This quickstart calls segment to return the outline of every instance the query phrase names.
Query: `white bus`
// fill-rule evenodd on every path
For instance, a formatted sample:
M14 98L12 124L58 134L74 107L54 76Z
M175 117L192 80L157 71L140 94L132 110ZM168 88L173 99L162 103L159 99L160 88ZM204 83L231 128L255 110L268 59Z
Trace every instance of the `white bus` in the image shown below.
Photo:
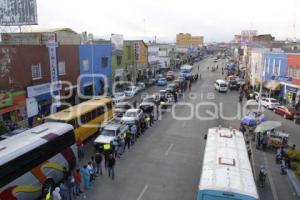
M200 182L198 190L197 200L258 200L258 195L249 159L245 142L242 133L238 130L219 127L209 128L208 131L207 138L203 162L202 173L200 178Z
M56 184L62 180L63 176L63 166L70 170L76 166L78 158L74 132L72 125L56 122L48 122L1 141L0 142L0 200L32 200L37 199L45 195L49 190L53 190Z
M181 65L180 72L180 76L182 76L187 80L188 80L192 77L193 67L194 66L188 65L187 64L182 66Z

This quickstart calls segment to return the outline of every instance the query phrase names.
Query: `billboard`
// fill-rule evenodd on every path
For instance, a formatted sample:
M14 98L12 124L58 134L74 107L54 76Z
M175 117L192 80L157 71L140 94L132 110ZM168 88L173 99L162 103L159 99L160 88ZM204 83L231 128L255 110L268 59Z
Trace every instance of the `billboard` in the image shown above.
M123 35L119 34L111 34L111 35L112 51L121 50L122 52L123 48Z
M11 26L32 25L36 25L37 23L37 7L36 0L0 0L0 26Z

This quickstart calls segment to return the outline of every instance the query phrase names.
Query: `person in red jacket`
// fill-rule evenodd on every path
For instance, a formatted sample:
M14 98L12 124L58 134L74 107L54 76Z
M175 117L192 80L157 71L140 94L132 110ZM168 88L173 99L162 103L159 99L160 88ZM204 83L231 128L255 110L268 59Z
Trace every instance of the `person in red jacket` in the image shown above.
M82 176L79 169L78 168L74 174L75 186L75 195L78 196L81 192L82 194L81 188L80 190L82 180Z

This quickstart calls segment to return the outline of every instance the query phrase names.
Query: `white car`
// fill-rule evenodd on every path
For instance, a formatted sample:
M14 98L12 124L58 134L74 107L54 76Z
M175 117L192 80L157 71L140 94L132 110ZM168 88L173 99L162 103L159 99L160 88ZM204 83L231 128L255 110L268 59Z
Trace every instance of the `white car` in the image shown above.
M115 92L112 97L112 99L115 104L123 101L126 99L126 96L124 92Z
M228 85L226 81L222 80L216 80L214 84L215 90L216 90L220 92L227 92L228 88Z
M143 91L146 87L145 83L139 82L135 84L137 85L136 86L138 90L139 91Z
M280 104L276 99L272 98L262 98L261 101L261 105L262 105L267 108L269 109L273 109L279 106L280 106Z
M124 91L124 92L127 98L128 97L132 97L138 93L138 88L135 86L131 86L127 87Z
M125 122L129 124L132 124L136 122L137 121L141 120L143 116L143 111L140 109L130 109L126 111L121 120L121 121Z

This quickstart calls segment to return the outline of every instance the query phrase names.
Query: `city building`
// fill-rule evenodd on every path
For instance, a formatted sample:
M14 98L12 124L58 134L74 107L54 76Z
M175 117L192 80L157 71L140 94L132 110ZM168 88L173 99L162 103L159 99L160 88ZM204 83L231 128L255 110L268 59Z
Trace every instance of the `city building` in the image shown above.
M80 45L79 50L80 72L79 86L80 88L80 100L85 100L90 99L93 95L97 96L98 95L103 95L107 94L106 92L110 93L112 88L112 48L111 44L83 44L85 45Z
M283 82L284 88L284 96L287 104L290 105L295 106L295 105L300 99L300 54L296 54L290 53L287 56L287 67L286 74L288 78L289 76L289 81L287 82Z
M29 124L32 125L37 115L47 115L50 111L53 100L53 95L58 95L59 92L62 100L74 104L76 100L77 77L79 76L79 54L77 45L59 45L56 49L57 71L58 81L66 81L56 87L52 87L52 95L51 92L51 76L49 50L45 45L1 45L0 50L0 77L0 97L7 99L3 105L0 105L0 120L6 121L9 120L25 123L24 120L29 119ZM64 98L67 94L69 97Z
M275 36L274 38L271 34L259 34L261 35L256 35L252 37L252 41L255 42L270 42L275 40Z
M149 69L151 73L151 75L154 75L159 72L160 68L159 53L159 46L158 46L154 44L150 44L149 46L148 44L148 55Z
M123 55L122 60L125 72L124 72L126 77L125 80L128 81L133 81L133 80L135 77L135 68L134 64L135 62L134 51L134 47L133 43L124 41L123 51Z
M67 28L52 28L48 29L38 29L32 30L28 32L24 32L5 33L1 33L2 44L11 45L46 45L48 42L48 38L49 34L54 33L55 33L57 42L61 45L79 45L81 41L81 36L71 29Z
M187 33L183 34L185 33L180 33L176 35L176 43L177 45L188 46L203 46L204 42L204 40L203 36L192 36L191 34Z

